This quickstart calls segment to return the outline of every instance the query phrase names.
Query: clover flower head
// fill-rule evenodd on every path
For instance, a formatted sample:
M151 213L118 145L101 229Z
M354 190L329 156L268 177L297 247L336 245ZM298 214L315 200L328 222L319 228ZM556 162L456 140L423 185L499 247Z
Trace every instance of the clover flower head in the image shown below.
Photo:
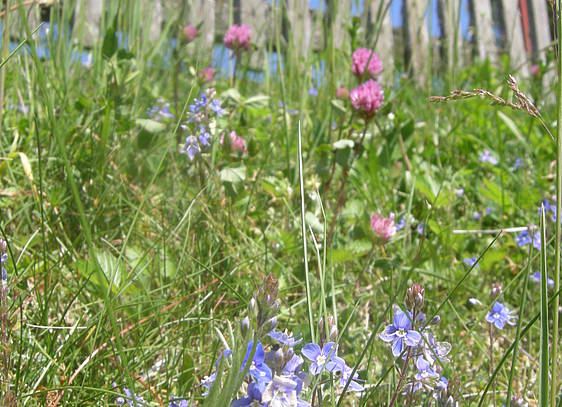
M196 38L197 34L197 28L190 24L187 24L182 30L182 38L186 43L190 43L191 42Z
M384 92L380 85L375 80L371 79L350 91L350 99L353 107L366 119L371 119L381 106L384 100Z
M534 282L540 284L541 280L541 274L539 270L528 277ZM552 279L547 277L547 286L550 288L554 288L554 280Z
M396 227L394 223L394 215L392 212L388 217L384 217L377 213L373 213L370 218L370 225L372 230L377 237L384 242L388 241L395 235L396 231Z
M224 44L227 48L232 49L236 51L243 49L250 50L251 44L250 40L251 34L251 29L247 25L243 24L240 25L234 24L227 31L224 36Z
M339 99L343 100L348 98L349 97L349 93L348 89L342 86L341 86L336 89L336 98Z
M364 75L367 70L369 76L373 77L377 75L382 72L383 66L382 62L374 51L366 48L359 48L354 51L352 55L352 71L355 76L360 77Z
M506 323L509 325L515 325L516 323L517 316L512 314L512 313L505 305L497 301L493 304L492 308L486 317L486 321L490 324L494 324L497 329L503 329Z
M214 76L214 72L212 67L204 67L199 73L199 78L205 82L210 82L212 81Z
M243 138L237 135L235 131L231 131L231 132L229 136L230 140L230 148L234 151L240 152L241 153L245 153L247 150L245 142ZM224 135L223 133L220 140L220 144L224 144Z
M404 351L406 347L416 347L422 338L420 333L412 329L412 316L409 312L405 312L397 308L395 311L392 324L388 325L381 334L379 334L380 339L388 343L392 343L392 352L394 357L398 357Z

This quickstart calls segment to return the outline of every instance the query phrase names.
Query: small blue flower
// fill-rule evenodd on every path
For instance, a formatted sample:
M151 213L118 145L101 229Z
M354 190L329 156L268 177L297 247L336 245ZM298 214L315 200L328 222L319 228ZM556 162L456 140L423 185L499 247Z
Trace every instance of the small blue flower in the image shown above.
M522 158L518 157L515 161L513 167L513 171L517 171L518 170L524 166L524 162Z
M211 134L210 133L204 126L200 125L198 139L200 144L205 147L209 147L210 145Z
M525 230L515 237L516 244L520 247L521 247L525 246L531 243L533 243L533 245L537 250L541 250L541 246L540 233L538 232L534 233L532 237L529 234L528 230Z
M477 263L477 258L473 256L473 257L463 259L463 263L470 267L474 266L474 268L478 268L479 266L478 261Z
M486 317L486 321L491 324L495 325L497 329L503 329L506 323L513 326L517 317L511 313L511 311L503 304L499 302L495 302L493 305L491 310Z
M492 207L489 207L485 208L485 214L486 216L490 216L495 210L496 209Z
M540 284L541 280L541 273L538 271L529 276L532 281ZM554 280L550 278L547 277L547 286L550 288L554 288Z
M486 150L483 150L478 159L481 162L485 163L489 163L495 166L496 165L498 164L498 161L492 154L489 150L485 149Z
M185 144L180 151L181 153L186 154L191 161L193 161L196 156L201 153L201 149L198 143L196 138L192 135L191 135L186 138L186 140Z
M129 407L135 407L148 406L147 402L140 396L138 396L132 391L127 388L123 388L123 393L124 391L126 398L120 397L117 398L116 403L119 405L124 405L126 401Z
M220 117L225 113L225 111L221 106L220 100L216 99L213 99L210 105L212 111L214 111L217 116Z
M480 212L476 211L474 211L473 214L473 219L475 220L479 220L481 219L481 215Z
M344 360L340 357L336 357L335 360L336 367L332 372L340 372L340 384L343 389L349 381L347 391L359 392L364 390L363 386L357 382L361 381L356 372L351 378L351 373L353 372L353 368L347 366Z
M425 225L423 223L419 223L417 226L417 233L421 236L423 236L425 233Z
M461 197L464 195L464 188L460 187L460 188L454 190L456 196L460 198Z
M423 387L431 391L433 390L434 386L432 385L439 376L432 367L431 364L422 357L418 357L416 361L416 367L418 370L414 378L415 380L413 391L415 392Z
M388 343L392 343L392 352L394 357L398 357L404 351L406 347L414 347L418 345L421 339L420 333L412 329L411 314L398 309L395 312L393 320L393 324L387 326L383 332L379 336L381 340Z
M308 360L312 362L310 365L310 373L315 376L322 372L324 369L331 371L336 367L334 363L332 363L336 355L336 348L334 342L327 342L321 349L319 345L313 343L309 343L304 346L301 352Z
M289 335L287 332L280 332L273 330L267 334L268 336L280 344L286 346L291 347L291 348L298 344L302 342L302 338Z
M266 383L262 382L252 382L248 384L247 391L247 396L240 399L234 401L231 405L231 407L249 407L259 405L257 406L262 406L261 402L266 385Z
M254 356L249 369L250 374L256 381L260 382L269 383L271 380L273 375L271 370L268 365L264 363L265 359L265 352L262 344L258 341L256 348ZM251 352L253 345L253 340L248 345L246 354L241 368L244 369Z
M169 402L169 403L168 407L189 407L189 401L185 399L178 398L172 397Z
M266 406L289 407L298 406L297 393L298 383L291 377L276 375L266 388L264 392L261 400Z
M318 96L318 92L317 88L313 87L311 87L308 91L309 96L316 97Z
M206 390L202 393L203 396L207 396L216 379L216 371L209 376L204 376L204 377L201 381L198 387L202 387Z
M405 228L406 226L406 221L404 217L401 217L396 225L396 230L399 231Z

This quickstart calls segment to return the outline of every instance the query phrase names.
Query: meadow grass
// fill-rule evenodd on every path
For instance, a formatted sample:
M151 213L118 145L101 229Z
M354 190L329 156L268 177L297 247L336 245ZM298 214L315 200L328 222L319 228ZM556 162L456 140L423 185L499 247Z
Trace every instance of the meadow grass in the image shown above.
M548 289L545 276L554 277L552 256L556 256L555 209L547 209L540 230L541 250L529 250L540 228L529 227L527 244L521 247L521 231L506 233L498 230L540 224L537 209L543 201L554 202L556 193L556 146L543 128L555 128L554 88L542 80L553 64L542 66L538 76L517 79L520 90L531 97L541 112L544 125L534 116L480 99L431 104L427 96L448 93L452 80L461 89L483 88L511 103L518 99L506 81L509 67L480 62L452 72L444 68L440 79L420 90L408 76L397 74L382 82L386 100L371 120L362 120L348 101L335 98L336 87L354 88L350 43L338 49L330 36L326 50L301 56L290 40L281 70L267 69L264 81L252 81L243 55L233 89L229 75L219 75L210 83L200 80L199 71L211 63L211 54L190 45L171 53L168 41L189 19L184 11L166 23L160 38L152 42L145 29L151 14L142 1L106 2L100 40L89 50L82 42L84 31L79 18L72 32L39 39L30 23L20 35L28 40L14 53L2 52L5 91L0 142L0 175L1 238L6 241L7 291L1 305L8 337L2 341L2 400L16 399L19 405L115 405L128 389L151 405L167 405L173 395L197 405L229 405L228 393L238 391L250 367L240 373L243 352L217 362L222 380L206 400L200 383L215 370L215 364L226 348L243 351L254 338L250 359L264 323L241 331L239 326L274 275L278 299L277 326L302 335L305 343L333 337L347 364L364 380L365 392L343 395L333 383L313 382L305 397L319 405L390 405L437 405L430 392L399 392L403 363L379 337L414 282L424 285L425 328L438 315L441 321L434 329L440 340L451 344L448 363L437 363L449 382L447 393L460 405L503 405L509 396L532 405L559 397L560 387L548 388L548 347L557 337L549 322L557 312L556 290ZM225 114L207 119L214 130L212 145L192 161L182 152L193 101L212 86ZM404 227L383 245L372 232L369 218L374 212L404 220ZM494 329L485 319L494 303L500 301L518 313L517 328ZM70 19L73 1L51 11L51 21L63 25ZM92 64L81 64L74 56L85 49L93 54ZM231 130L244 140L245 151L235 151ZM267 47L283 49L279 29ZM316 83L312 71L326 62L324 76ZM527 281L542 266L542 286ZM356 45L372 47L377 40L358 37ZM41 58L37 49L49 45L50 58ZM125 34L129 47L120 46L116 32ZM21 9L11 16L28 20ZM167 102L172 116L160 113Z

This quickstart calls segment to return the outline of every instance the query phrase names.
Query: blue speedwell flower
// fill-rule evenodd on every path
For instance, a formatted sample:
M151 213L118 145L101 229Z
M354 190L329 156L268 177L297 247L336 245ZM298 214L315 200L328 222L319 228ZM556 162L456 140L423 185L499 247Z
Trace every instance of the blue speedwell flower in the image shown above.
M536 283L540 283L541 281L541 273L538 271L529 276L532 281ZM553 288L554 286L554 280L550 278L547 277L547 285L549 288Z
M310 406L308 403L301 400L297 397L299 387L299 383L294 378L280 375L276 375L266 388L264 392L261 400L266 406L291 407L297 406L298 407L305 407Z
M538 232L534 233L531 238L531 236L528 231L529 230L525 230L515 237L516 244L520 247L526 246L527 245L533 242L533 246L538 250L540 250L541 246L540 233Z
M314 343L309 343L304 346L301 352L308 360L312 362L310 365L310 373L315 376L322 372L324 369L331 371L335 368L334 359L336 355L336 347L334 342L327 342L322 348L318 345Z
M434 388L435 382L439 377L439 376L432 367L431 364L422 357L418 357L416 361L416 366L418 370L415 376L415 381L413 389L414 392L422 388L432 391Z
M412 317L410 313L397 309L395 312L393 320L393 324L388 325L385 329L379 336L381 340L388 343L392 343L392 352L394 357L399 357L406 347L414 347L418 345L421 339L420 333L412 329L412 323L411 321Z
M284 332L279 332L274 330L270 331L267 335L275 341L284 346L293 347L298 344L302 342L302 338L289 335L286 331Z
M266 383L262 382L252 382L248 384L247 391L247 396L240 399L234 401L231 405L231 407L242 407L261 406L262 404L261 402L266 385Z
M396 225L396 230L399 231L405 228L406 224L406 221L404 217L401 217Z
M254 354L249 371L250 375L257 381L260 382L269 383L272 378L272 372L268 365L264 363L265 359L265 352L262 345L259 341L256 346L255 354ZM241 367L243 370L251 353L253 345L253 340L248 345L246 354Z
M491 324L495 325L499 329L503 329L506 323L513 326L517 317L511 313L511 311L503 304L499 302L495 302L493 305L491 310L486 317L486 321Z
M308 91L309 96L315 97L318 96L318 92L317 88L313 87L311 87Z
M489 163L494 166L498 164L498 160L492 154L489 150L485 149L486 150L483 150L478 159L481 162L485 163Z
M355 373L352 378L351 373L353 372L353 368L346 365L345 361L341 358L336 356L334 360L335 366L334 372L340 372L340 385L344 388L349 381L349 385L346 391L352 391L356 392L364 390L363 385L359 384L360 380L357 373Z
M168 407L189 407L189 401L185 399L177 398L172 397L169 402Z
M470 267L474 266L476 268L480 267L477 261L477 258L473 256L473 257L463 259L463 263Z

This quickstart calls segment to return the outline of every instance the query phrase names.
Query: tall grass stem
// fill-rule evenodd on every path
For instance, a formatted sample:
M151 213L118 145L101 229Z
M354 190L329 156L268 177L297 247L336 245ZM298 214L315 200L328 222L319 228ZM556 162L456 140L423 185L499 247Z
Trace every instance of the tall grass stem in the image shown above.
M303 170L302 147L301 123L299 120L298 137L298 150L299 172L301 203L301 220L303 244L303 251L305 274L306 295L307 303L307 308L309 324L310 334L312 342L315 342L314 324L313 320L311 298L310 284L307 249L307 242L306 238L307 232L306 228L305 213L304 189Z

